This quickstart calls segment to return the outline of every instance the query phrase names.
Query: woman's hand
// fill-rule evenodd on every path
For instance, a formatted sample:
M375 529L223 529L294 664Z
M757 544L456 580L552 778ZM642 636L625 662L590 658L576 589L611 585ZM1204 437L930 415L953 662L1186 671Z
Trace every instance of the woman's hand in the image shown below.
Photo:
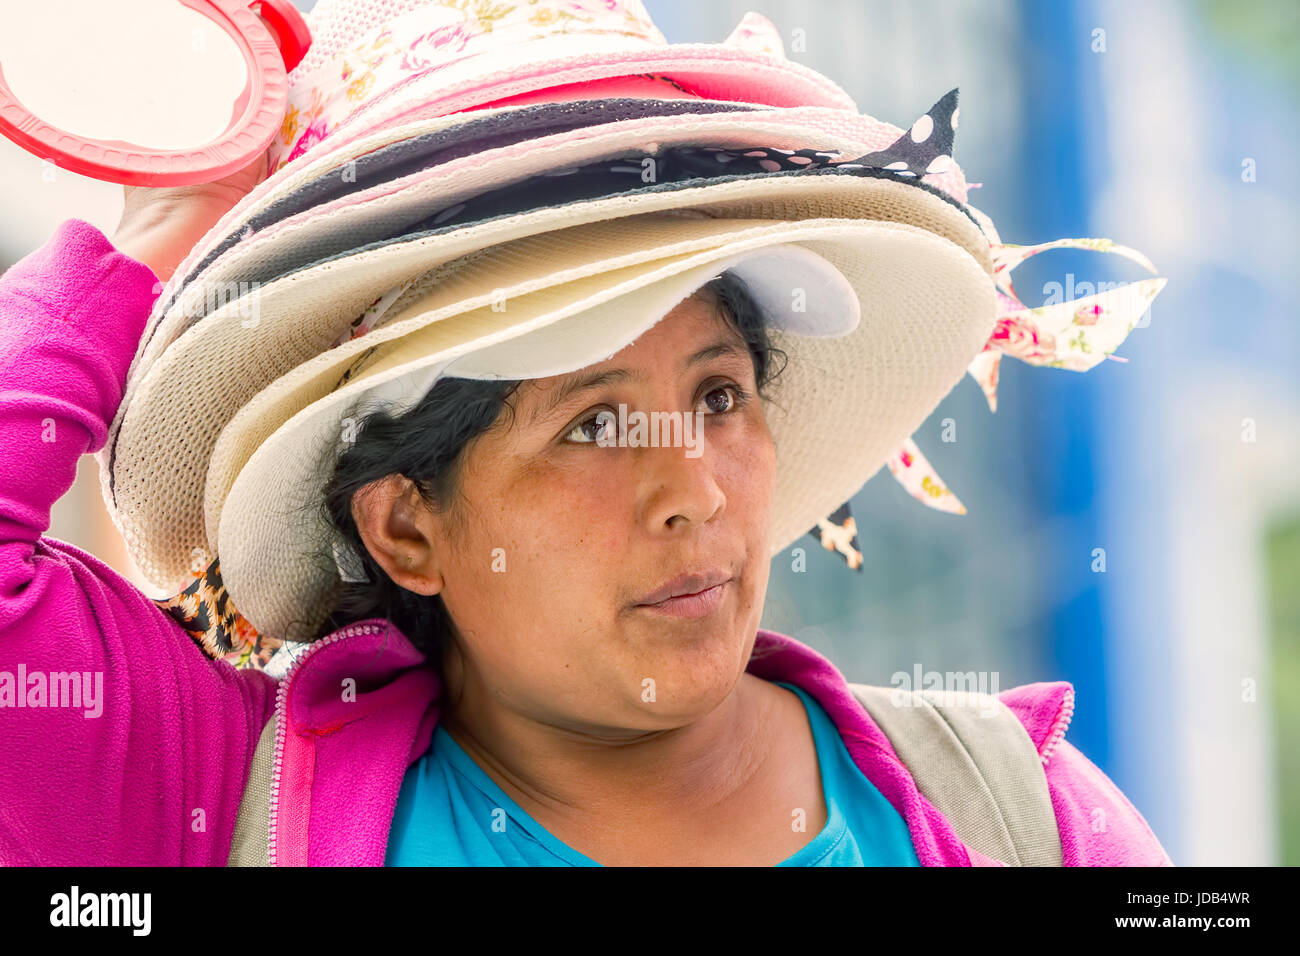
M121 220L111 240L119 251L149 266L160 280L166 281L198 242L224 215L267 176L268 153L264 151L248 166L214 182L180 187L156 187L124 186L124 207Z

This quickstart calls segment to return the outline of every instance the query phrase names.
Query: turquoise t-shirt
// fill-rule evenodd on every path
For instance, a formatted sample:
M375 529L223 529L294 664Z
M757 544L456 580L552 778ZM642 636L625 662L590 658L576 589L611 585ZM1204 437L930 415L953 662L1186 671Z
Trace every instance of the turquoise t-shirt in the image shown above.
M396 806L385 862L387 866L595 866L601 865L553 837L512 800L439 725L428 750L405 774ZM779 866L920 866L905 821L857 767L831 719L818 702L793 684L776 682L798 694L810 717L828 813L827 823L818 835Z

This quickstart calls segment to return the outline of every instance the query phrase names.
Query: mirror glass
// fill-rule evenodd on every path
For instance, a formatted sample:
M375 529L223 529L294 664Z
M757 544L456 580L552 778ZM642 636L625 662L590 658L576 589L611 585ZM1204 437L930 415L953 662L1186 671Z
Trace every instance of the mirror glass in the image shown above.
M235 102L248 84L248 67L237 43L217 22L176 0L0 0L0 69L10 91L26 109L47 123L82 138L121 141L152 151L190 149L218 139L235 118Z

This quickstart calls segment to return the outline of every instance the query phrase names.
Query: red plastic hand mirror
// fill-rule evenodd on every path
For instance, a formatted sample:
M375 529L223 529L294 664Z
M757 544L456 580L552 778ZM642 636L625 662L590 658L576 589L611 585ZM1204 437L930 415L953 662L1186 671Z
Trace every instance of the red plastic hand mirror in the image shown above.
M57 166L100 180L132 185L173 186L215 181L245 166L269 146L282 121L287 101L287 77L312 43L306 21L289 0L0 0L0 134Z

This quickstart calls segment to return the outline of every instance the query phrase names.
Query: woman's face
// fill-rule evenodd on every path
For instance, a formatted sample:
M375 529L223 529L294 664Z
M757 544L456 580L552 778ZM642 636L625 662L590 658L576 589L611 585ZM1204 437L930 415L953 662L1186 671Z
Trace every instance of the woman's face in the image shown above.
M398 506L390 547L414 554L410 568L376 554L400 584L422 593L441 593L458 632L457 647L463 664L497 704L576 731L643 731L678 727L711 711L731 692L745 670L760 619L768 579L770 514L775 474L775 450L756 389L753 361L742 337L717 310L712 297L689 298L620 353L575 374L525 381L494 426L467 445L454 514ZM700 433L676 431L677 447L649 446L650 428L637 448L617 421L621 402L631 423L634 412L677 412L680 422L699 411ZM643 606L654 590L683 574L719 570L729 579L695 609ZM616 372L602 384L570 390L595 375ZM624 448L597 443L622 435Z

